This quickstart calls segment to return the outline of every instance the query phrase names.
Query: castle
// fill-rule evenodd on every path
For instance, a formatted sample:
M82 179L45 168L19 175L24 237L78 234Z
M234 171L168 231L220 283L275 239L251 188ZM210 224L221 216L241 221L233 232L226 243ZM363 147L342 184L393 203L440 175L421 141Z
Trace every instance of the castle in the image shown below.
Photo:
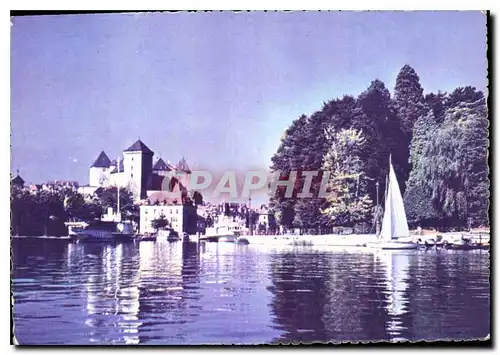
M128 148L123 151L123 156L116 160L111 160L103 150L89 169L89 186L83 188L81 192L88 193L93 193L98 187L107 187L118 186L123 188L127 188L133 193L135 200L144 200L156 192L163 190L172 190L174 184L179 182L186 187L187 183L182 183L188 180L191 172L184 158L182 158L177 165L166 163L160 157L153 166L153 160L154 152L149 148L139 139Z

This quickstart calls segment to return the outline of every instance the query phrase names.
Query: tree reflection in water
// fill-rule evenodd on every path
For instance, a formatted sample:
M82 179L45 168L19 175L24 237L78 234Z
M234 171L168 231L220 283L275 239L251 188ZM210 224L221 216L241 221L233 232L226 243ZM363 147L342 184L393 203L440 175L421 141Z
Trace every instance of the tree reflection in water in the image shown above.
M260 250L253 245L241 246L230 243L213 243L204 247L193 244L148 242L105 245L39 240L14 240L12 244L12 290L14 298L13 314L17 339L23 344L182 344L235 343L258 344L274 342L295 343L394 340L474 339L484 337L490 333L490 316L489 253L485 251L461 251L439 250L395 252L344 251L304 247Z
M354 253L350 252L326 253L312 250L308 252L284 252L275 254L270 260L270 277L273 285L267 288L272 294L271 308L275 327L284 333L274 341L283 343L312 342L377 341L456 339L469 339L489 335L489 285L486 276L490 264L481 252L426 251L387 251Z

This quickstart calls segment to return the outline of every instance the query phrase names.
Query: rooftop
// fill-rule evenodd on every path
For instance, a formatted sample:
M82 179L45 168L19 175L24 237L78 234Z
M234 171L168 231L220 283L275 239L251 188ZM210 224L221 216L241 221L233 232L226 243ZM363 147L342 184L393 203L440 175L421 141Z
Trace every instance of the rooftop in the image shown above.
M137 141L124 151L125 152L134 152L139 151L148 154L154 154L152 150L149 148L139 139Z
M110 167L111 163L111 162L109 158L104 151L102 151L94 162L91 167L103 168L107 168Z
M17 185L24 185L25 181L18 175L15 176L17 177L14 177L11 181L12 184Z
M111 162L111 166L115 167L114 168L111 172L111 174L117 173L120 172L124 172L124 165L123 160L119 160L119 167L117 167L117 163L116 160L114 160Z
M172 170L171 166L167 165L163 160L163 159L160 158L154 165L153 168L153 170L162 171L170 171Z
M177 165L177 170L189 173L191 173L191 171L184 157L179 161L179 163Z

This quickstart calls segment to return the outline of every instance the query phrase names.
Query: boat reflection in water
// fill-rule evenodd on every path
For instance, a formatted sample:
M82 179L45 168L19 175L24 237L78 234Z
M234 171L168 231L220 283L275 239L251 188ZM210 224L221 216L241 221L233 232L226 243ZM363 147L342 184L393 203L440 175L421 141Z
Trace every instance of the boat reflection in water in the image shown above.
M449 339L456 340L485 338L490 332L490 317L489 252L480 250L464 251L440 250L410 251L389 251L364 248L347 250L313 247L262 248L232 243L171 243L154 242L99 244L71 243L60 241L17 240L12 242L13 274L12 278L14 333L20 344L112 345L117 344L244 344L283 343L398 341L404 339L410 341Z
M115 246L105 245L77 245L85 249L86 260L83 262L84 274L88 275L85 284L87 296L87 314L85 325L88 330L89 341L93 343L106 344L121 343L130 344L139 344L138 332L141 323L138 319L139 308L138 267L138 258L137 251L132 244L119 244Z
M407 340L401 335L406 328L403 323L403 317L408 311L407 307L408 301L407 291L409 286L408 280L409 276L410 258L413 256L407 252L402 251L380 250L375 253L376 264L375 262L375 268L382 268L385 275L385 294L387 298L387 302L385 308L389 317L386 323L386 330L390 340L394 341Z
M164 341L179 343L186 341L185 334L191 332L183 329L189 301L200 299L196 295L192 295L186 283L197 283L197 275L193 275L192 269L198 267L196 245L184 245L178 242L174 243L163 242L142 242L137 245L126 243L114 245L89 244L91 245L72 244L71 251L83 256L87 260L81 260L86 277L85 284L87 304L87 314L85 323L90 343L109 344L137 344L146 342L148 332L164 333L161 337ZM83 254L77 250L84 248ZM197 305L191 306L196 311Z

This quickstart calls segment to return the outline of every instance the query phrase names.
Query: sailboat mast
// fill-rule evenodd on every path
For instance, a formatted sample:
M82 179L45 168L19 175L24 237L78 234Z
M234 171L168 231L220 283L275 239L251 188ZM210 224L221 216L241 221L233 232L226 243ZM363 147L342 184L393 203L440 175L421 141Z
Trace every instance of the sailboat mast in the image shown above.
M386 202L389 189L389 181L390 169L392 165L392 154L390 154L389 157L389 170L386 176L385 194L384 199Z
M121 214L120 213L120 186L119 181L118 181L117 182L117 215ZM119 176L120 170L120 157L118 157L117 160L117 164L118 180L121 178Z

